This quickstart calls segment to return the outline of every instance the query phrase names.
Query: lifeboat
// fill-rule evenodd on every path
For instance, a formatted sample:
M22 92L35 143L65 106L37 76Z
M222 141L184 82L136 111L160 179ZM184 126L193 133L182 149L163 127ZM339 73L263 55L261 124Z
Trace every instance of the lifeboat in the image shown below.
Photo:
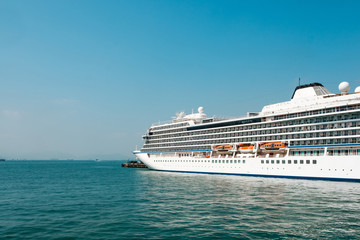
M224 144L226 145L215 145L213 148L214 151L224 152L229 151L233 149L233 146L229 144Z
M241 144L237 145L237 150L243 153L249 153L253 152L254 146L254 144L246 143Z
M279 142L270 142L266 143L262 143L260 146L260 149L268 151L278 151L285 150L287 147L287 143Z

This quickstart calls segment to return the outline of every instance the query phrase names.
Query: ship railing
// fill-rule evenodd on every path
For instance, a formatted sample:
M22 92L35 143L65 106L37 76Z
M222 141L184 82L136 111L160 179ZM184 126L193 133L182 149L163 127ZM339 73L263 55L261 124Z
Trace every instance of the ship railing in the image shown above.
M229 116L219 115L215 115L211 117L204 119L206 123L206 120L211 119L212 121L213 122L226 120L239 119L245 119L249 117L254 116L255 113L248 113L247 115L237 116ZM189 119L172 119L174 120L161 121L152 124L152 127L154 127L166 124L179 123L189 121ZM202 121L196 121L195 124L202 123ZM257 113L256 117L258 115Z
M171 120L167 120L169 121L160 121L156 123L153 123L151 127L160 126L158 125L170 124L174 122Z
M166 124L179 123L189 121L189 119L173 119L175 120L160 121L156 123L153 123L151 127L154 127ZM205 121L209 119L212 119L212 121L217 121L228 120L236 118L246 118L246 116L238 117L219 116L218 116L215 116L211 117L204 119ZM202 123L202 121L197 121L194 123Z

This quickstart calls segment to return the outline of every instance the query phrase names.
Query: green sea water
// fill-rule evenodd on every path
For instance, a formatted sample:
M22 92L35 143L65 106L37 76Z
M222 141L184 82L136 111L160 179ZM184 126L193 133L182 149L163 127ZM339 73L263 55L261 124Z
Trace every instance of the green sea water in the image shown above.
M121 161L7 161L0 163L0 239L360 239L360 183L250 177L235 176L161 172L144 169L135 169L121 168Z

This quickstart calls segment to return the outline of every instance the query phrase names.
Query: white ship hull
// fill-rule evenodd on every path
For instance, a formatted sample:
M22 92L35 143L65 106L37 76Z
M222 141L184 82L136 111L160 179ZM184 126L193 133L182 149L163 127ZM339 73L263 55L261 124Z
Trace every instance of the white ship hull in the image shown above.
M337 180L354 181L360 181L360 156L295 156L291 156L283 158L249 158L245 157L213 158L174 157L150 157L145 153L135 152L135 154L143 163L147 165L149 169L162 171L183 172L218 174L226 174L252 176L273 177L299 178L312 179ZM297 160L296 164L293 163Z

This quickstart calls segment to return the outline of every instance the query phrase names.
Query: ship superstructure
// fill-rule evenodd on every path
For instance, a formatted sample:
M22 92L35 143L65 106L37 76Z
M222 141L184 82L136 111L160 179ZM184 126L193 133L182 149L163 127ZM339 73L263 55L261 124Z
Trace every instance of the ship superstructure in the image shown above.
M171 122L153 125L143 137L145 142L140 151L134 151L135 155L151 169L167 171L211 173L234 174L256 176L290 177L299 178L311 178L360 181L360 88L356 89L354 93L349 93L349 84L344 82L339 85L340 94L331 94L321 83L315 83L297 86L290 101L265 106L260 113L248 113L246 117L223 119L212 117L207 117L202 107L198 107L198 113L189 114L179 113Z

